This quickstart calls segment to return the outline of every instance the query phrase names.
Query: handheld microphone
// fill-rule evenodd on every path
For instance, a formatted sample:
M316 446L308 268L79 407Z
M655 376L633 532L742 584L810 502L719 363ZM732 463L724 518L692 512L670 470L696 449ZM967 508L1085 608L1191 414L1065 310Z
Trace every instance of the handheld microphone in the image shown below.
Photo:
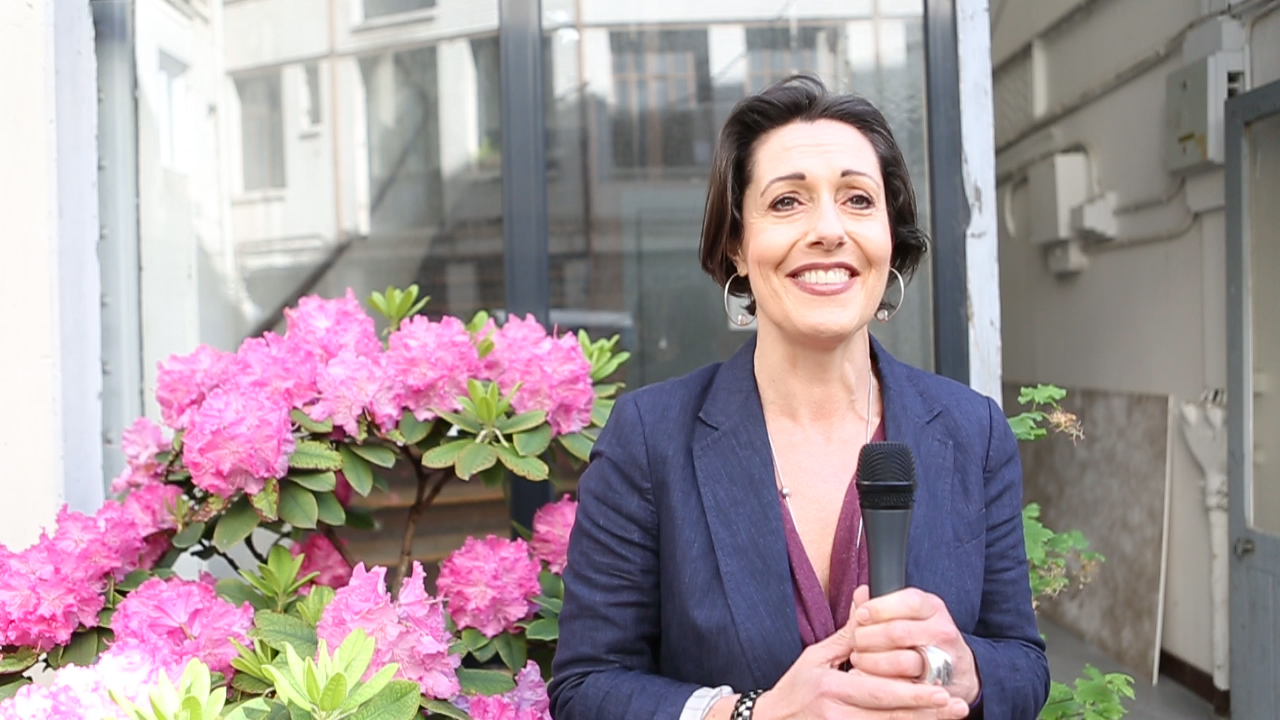
M877 442L864 445L859 456L856 482L868 549L871 597L877 597L905 588L908 532L914 501L916 471L912 452L906 444L892 442Z

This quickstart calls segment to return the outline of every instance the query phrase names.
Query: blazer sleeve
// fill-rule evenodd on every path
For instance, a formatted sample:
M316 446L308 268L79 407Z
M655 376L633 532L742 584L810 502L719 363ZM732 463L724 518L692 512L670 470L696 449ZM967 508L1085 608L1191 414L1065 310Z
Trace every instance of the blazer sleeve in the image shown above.
M986 720L1022 720L1036 718L1047 699L1049 690L1049 672L1044 642L1040 636L1033 608L1022 520L1022 475L1016 440L1003 413L989 398L990 438L984 473L988 521L985 576L979 618L973 634L966 634L965 638L974 654L982 686L981 699L970 717Z
M698 686L658 676L657 656L661 630L658 520L650 475L644 424L634 398L620 396L592 451L591 462L580 478L576 519L570 536L567 565L563 575L565 590L558 643L549 690L554 720L637 720L676 719Z

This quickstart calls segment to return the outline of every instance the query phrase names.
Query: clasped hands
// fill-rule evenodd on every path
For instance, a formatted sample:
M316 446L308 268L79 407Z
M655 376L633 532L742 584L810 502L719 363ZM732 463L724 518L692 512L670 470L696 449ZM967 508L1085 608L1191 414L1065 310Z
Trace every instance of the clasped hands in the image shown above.
M969 708L979 695L979 682L974 657L941 598L912 587L871 600L865 585L856 590L850 620L831 637L806 649L779 682L757 700L752 717L756 720L891 718L895 720L956 720L969 716ZM917 648L930 645L938 646L954 659L954 680L947 688L917 683L926 670L924 658ZM853 666L848 672L838 669L848 661Z

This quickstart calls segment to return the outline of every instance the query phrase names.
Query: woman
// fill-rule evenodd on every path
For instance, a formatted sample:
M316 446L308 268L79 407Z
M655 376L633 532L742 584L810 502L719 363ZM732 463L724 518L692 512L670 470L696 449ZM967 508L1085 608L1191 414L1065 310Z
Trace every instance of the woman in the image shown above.
M870 335L870 323L889 320L926 248L904 159L882 114L859 96L829 95L818 80L798 76L741 101L726 121L713 163L700 253L704 269L730 293L745 297L758 322L756 336L728 361L620 397L580 483L580 505L571 538L551 696L556 720L890 718L1033 720L1047 698L1048 670L1032 607L1021 520L1021 473L1015 440L998 405L968 388L895 361ZM853 478L862 444L879 438L908 444L914 453L918 480L909 539L907 589L873 599L868 597L866 545Z

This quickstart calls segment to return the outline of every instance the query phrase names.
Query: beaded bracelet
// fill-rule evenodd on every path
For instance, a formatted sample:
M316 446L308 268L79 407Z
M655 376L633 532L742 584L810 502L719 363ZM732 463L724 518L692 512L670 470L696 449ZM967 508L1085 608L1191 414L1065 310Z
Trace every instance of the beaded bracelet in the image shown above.
M736 702L729 720L751 720L756 700L765 692L762 690L755 690L745 693Z

